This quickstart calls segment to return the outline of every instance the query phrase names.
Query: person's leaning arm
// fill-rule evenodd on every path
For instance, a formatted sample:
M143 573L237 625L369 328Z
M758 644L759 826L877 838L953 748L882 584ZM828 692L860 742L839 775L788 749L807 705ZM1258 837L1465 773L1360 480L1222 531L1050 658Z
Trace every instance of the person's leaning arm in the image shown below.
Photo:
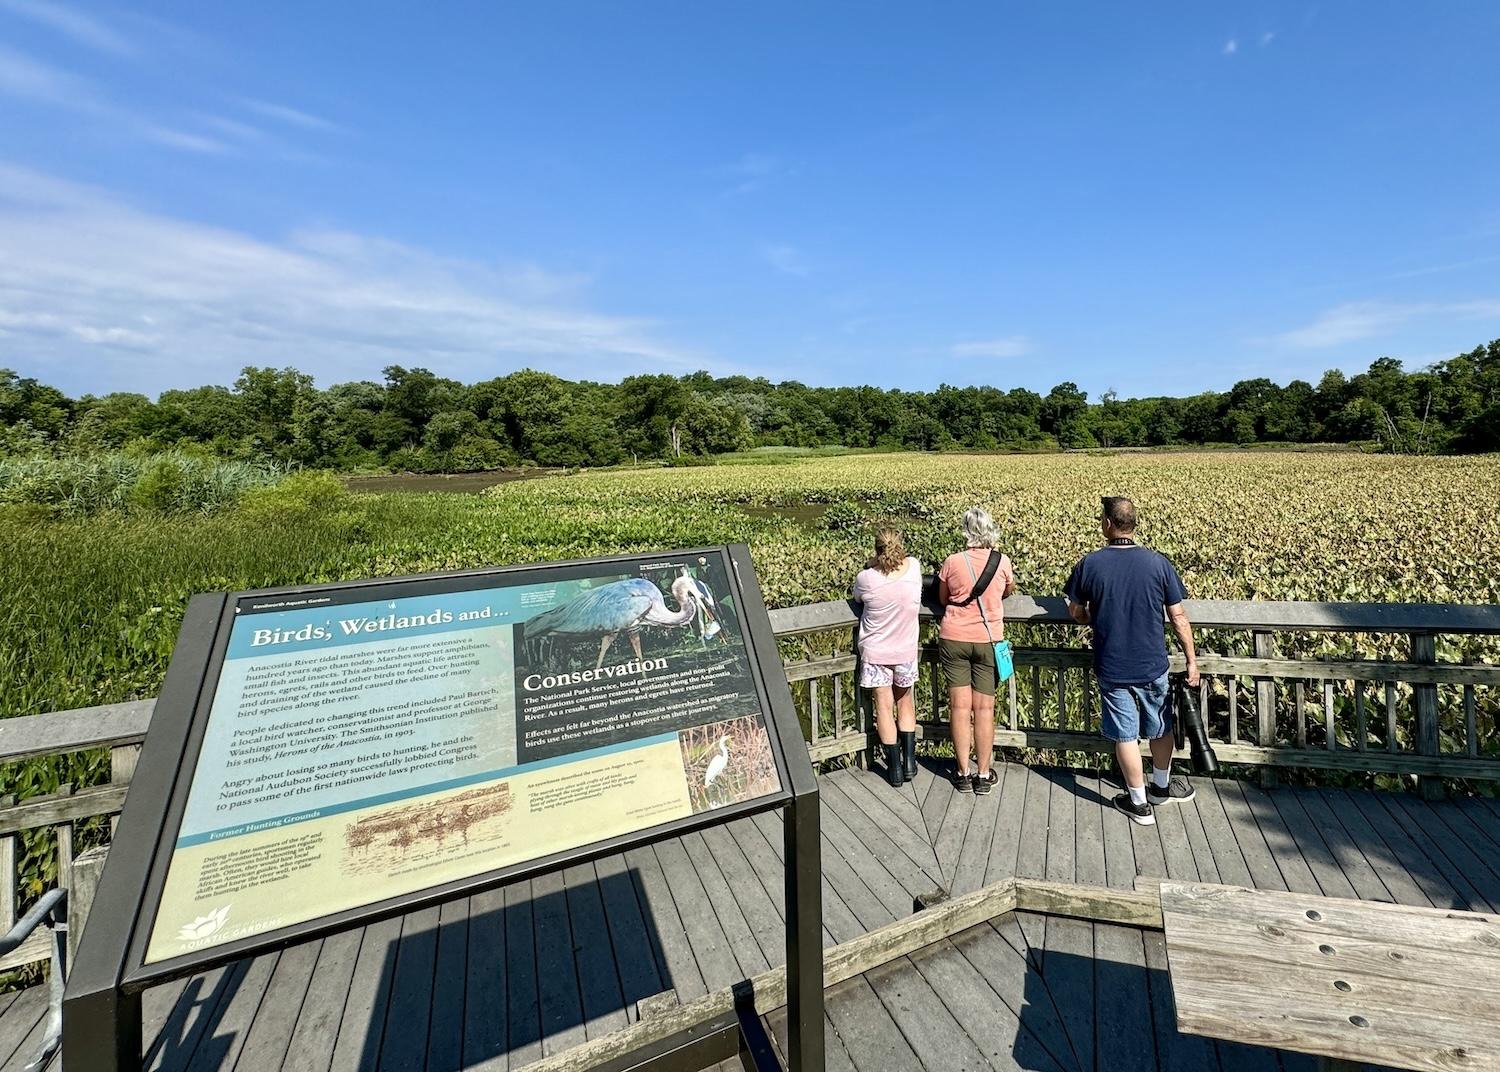
M1196 660L1196 654L1191 625L1183 603L1179 602L1167 606L1167 615L1174 633L1185 656L1187 684L1191 687L1198 687L1201 679ZM1082 624L1087 624L1087 620L1080 620L1071 603L1069 611L1074 611L1074 618Z

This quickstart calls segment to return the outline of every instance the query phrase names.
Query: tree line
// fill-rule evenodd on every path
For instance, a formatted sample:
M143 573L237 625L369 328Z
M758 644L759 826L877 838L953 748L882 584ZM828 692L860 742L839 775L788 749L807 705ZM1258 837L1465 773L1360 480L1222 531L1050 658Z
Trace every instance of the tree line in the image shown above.
M291 368L246 367L233 385L163 391L156 400L129 391L79 398L0 368L0 455L178 447L197 444L223 457L350 470L472 471L512 465L599 466L662 458L684 462L757 446L889 448L924 450L1036 450L1222 444L1358 442L1396 453L1500 451L1500 339L1445 361L1408 373L1397 359L1379 358L1363 373L1326 372L1316 385L1297 379L1283 386L1263 377L1241 381L1225 392L1127 399L1108 392L1094 402L1071 381L1042 394L1023 388L941 386L929 392L859 387L818 387L746 377L638 375L616 384L570 380L528 369L467 385L420 368L387 367L382 382L358 381L318 389L311 376Z

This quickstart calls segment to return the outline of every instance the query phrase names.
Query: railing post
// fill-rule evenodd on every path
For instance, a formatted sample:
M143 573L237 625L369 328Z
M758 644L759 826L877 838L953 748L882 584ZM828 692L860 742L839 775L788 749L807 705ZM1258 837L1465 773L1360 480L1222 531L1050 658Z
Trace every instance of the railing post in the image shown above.
M1419 755L1437 757L1440 753L1437 685L1432 683L1418 683L1413 686L1416 727L1415 744ZM1411 633L1410 638L1410 656L1413 663L1436 664L1436 637L1430 633ZM1424 775L1418 777L1418 792L1424 800L1440 800L1446 795L1442 777Z
M1262 748L1276 748L1276 698L1274 677L1256 677L1257 743ZM1274 659L1277 654L1275 633L1257 629L1253 634L1254 654L1257 659ZM1264 788L1274 787L1279 781L1274 768L1263 766L1259 770L1259 783Z
M73 961L92 905L108 851L104 845L87 850L73 861L71 885L69 891L67 954L69 964Z

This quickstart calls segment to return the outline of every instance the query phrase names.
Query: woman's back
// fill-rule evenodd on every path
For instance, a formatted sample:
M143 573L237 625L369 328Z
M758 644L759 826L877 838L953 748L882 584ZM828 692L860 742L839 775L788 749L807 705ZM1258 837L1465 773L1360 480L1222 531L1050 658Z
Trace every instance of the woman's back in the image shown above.
M987 547L972 547L947 557L939 572L940 588L946 592L947 605L944 611L939 633L940 638L969 643L984 643L1003 639L1003 594L1014 582L1014 572L1010 559L1002 553L998 568L980 598L963 606L954 605L969 598L978 577L982 576L991 552ZM985 629L985 616L988 620L989 632Z
M861 571L855 579L853 597L861 606L859 645L861 657L868 662L893 665L914 660L917 656L922 579L920 562L914 557L907 557L902 568L890 575L872 567Z

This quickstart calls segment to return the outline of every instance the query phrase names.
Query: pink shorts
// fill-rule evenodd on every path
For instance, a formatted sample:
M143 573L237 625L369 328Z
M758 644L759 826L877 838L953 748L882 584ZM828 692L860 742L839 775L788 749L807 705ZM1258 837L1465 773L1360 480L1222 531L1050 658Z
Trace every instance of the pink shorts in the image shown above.
M861 663L859 684L864 688L887 687L893 684L903 688L910 688L915 684L918 674L918 663L914 660L897 664L881 664L866 662Z

